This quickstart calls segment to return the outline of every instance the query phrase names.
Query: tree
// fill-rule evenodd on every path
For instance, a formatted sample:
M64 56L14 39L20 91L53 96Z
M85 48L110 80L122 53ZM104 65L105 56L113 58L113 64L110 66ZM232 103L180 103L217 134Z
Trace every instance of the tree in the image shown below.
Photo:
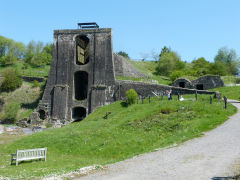
M122 56L128 59L130 59L129 55L125 52L123 51L119 51L117 54Z
M176 70L172 72L170 76L171 81L177 80L176 79L181 77L184 76L185 73L183 71L179 70Z
M49 44L43 45L43 43L39 41L40 42L30 41L28 45L27 44L27 48L25 56L25 63L27 63L33 66L37 66L49 65L52 59L53 44Z
M14 64L18 59L22 59L24 58L25 50L26 48L24 44L20 42L15 42L14 40L0 36L0 63L1 65Z
M226 65L225 64L225 63L218 61L215 62L210 64L209 70L210 74L218 75L220 76L224 76L228 74L228 70Z
M165 46L164 46L161 51L160 56L159 54L159 59L162 55L163 56L164 53L168 53L171 52L171 48L169 46L169 48Z
M200 57L202 58L199 58L195 60L192 61L192 69L194 73L193 75L196 76L202 76L208 74L210 71L209 72L210 64L204 57Z
M8 91L6 92L13 91L22 85L22 79L18 73L15 69L9 68L10 69L6 69L3 73L4 80L3 81L3 82L1 86L2 91Z
M158 61L159 59L159 54L155 52L154 48L151 52L151 58L152 56L153 60Z
M226 65L228 73L233 75L237 75L238 73L239 62L239 58L238 58L235 50L234 49L230 49L230 51L227 47L223 47L219 49L217 54L214 59L215 62L220 62Z
M158 64L156 68L156 74L161 75L168 76L175 70L181 70L182 67L183 69L183 64L180 59L180 58L176 52L170 51L172 52L167 52L163 53L158 62Z

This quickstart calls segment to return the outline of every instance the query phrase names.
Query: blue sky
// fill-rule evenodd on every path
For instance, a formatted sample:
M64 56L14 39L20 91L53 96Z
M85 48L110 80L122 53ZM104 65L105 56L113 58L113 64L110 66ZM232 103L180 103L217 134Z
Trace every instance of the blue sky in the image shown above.
M132 59L140 59L144 56L149 55L148 59L152 59L151 55L153 51L159 53L164 45L169 46L181 56L182 60L189 61L199 57L205 57L208 61L213 61L215 55L220 47L226 46L235 49L238 55L240 55L240 0L123 0L119 1L109 0L43 0L39 1L35 0L0 0L0 35L8 37L26 44L31 40L49 42L53 42L53 30L58 29L76 29L78 22L97 22L99 26L113 29L113 47L115 52L122 50L127 52Z

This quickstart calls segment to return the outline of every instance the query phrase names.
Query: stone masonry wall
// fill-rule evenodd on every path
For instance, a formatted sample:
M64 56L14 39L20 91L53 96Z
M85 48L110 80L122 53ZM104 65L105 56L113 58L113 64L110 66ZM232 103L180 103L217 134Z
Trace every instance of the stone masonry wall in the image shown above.
M114 58L115 74L117 76L123 76L134 77L147 78L147 76L140 72L135 68L134 68L132 64L122 56L118 55L119 54L114 54Z
M194 89L182 88L170 86L161 85L157 84L151 84L138 82L117 80L116 83L116 87L117 87L115 95L116 99L124 99L126 91L130 89L134 89L138 94L139 95L144 97L151 96L155 96L153 93L153 92L159 95L167 95L167 91L172 90L172 93L175 95L179 94L178 93L182 95L185 94L195 94L196 92L199 94L215 94L217 93L212 91L198 90ZM120 88L120 92L119 90Z
M202 84L203 86L203 88L204 90L211 89L224 86L224 82L222 81L220 76L208 75L204 76L203 76L199 78L196 80L192 81L193 87L194 85L195 89L198 84Z

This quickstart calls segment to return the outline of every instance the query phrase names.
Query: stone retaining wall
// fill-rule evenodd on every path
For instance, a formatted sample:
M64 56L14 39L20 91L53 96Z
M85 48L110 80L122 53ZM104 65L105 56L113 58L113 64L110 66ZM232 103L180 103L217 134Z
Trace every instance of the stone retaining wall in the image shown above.
M117 89L115 95L117 100L118 99L124 99L126 91L130 89L134 89L138 94L139 95L144 97L151 96L155 96L153 93L160 95L167 95L167 91L172 90L172 93L175 95L179 94L178 93L182 95L185 94L195 94L196 92L199 94L212 94L217 96L217 97L221 96L218 92L212 91L201 90L182 88L170 86L165 85L153 84L138 82L122 80L118 80L117 79L116 84ZM120 92L119 90L120 88Z
M44 80L44 78L40 77L34 77L26 76L22 76L22 79L27 82L33 82L35 80L39 82L43 82Z

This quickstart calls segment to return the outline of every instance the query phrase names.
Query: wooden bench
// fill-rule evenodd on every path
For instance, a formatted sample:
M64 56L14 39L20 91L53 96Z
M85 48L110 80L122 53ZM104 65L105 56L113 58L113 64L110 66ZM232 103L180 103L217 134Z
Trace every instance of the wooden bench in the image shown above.
M16 166L18 166L18 162L21 161L27 160L44 159L46 161L47 148L46 147L44 148L32 149L22 150L18 150L17 149L16 154L11 154L11 166L13 163L13 161L16 161Z

